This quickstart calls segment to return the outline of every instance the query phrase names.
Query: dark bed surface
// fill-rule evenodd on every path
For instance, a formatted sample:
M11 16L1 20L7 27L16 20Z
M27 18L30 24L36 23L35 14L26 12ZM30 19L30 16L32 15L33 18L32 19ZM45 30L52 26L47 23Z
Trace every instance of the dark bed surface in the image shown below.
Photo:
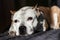
M0 40L60 40L60 30L51 30L49 31L36 33L32 35L28 36L24 36L12 37L8 36L8 33L7 32L0 34Z

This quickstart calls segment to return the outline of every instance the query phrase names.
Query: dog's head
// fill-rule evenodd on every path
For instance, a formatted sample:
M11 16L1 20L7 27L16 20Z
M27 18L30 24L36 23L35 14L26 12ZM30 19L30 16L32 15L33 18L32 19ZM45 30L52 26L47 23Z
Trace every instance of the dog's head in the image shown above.
M32 35L30 34L34 33L34 28L36 27L37 23L36 13L37 13L35 9L36 8L30 7L24 7L22 8L16 12L14 11L15 12L11 11L9 11L13 14L11 20L12 18L12 23L10 28L9 31L9 35L12 36L25 35Z

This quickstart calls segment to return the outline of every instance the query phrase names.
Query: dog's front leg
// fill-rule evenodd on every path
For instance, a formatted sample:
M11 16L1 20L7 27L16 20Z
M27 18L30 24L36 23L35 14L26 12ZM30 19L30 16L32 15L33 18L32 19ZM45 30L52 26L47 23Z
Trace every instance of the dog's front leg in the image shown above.
M51 17L52 15L51 20L52 18L51 27L53 29L59 29L59 24L58 20L59 12L59 7L55 6L51 7Z
M54 29L59 29L58 17L58 14L56 13L54 14L53 15L53 25L50 27Z
M10 27L9 32L8 30L9 36L10 36L14 37L16 34L16 30L15 32L14 27Z

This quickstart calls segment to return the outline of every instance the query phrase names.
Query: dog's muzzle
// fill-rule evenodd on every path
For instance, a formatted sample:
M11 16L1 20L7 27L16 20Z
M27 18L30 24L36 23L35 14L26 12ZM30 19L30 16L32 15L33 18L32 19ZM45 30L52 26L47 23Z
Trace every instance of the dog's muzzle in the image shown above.
M19 30L20 35L25 35L26 33L26 26L21 26L20 25Z

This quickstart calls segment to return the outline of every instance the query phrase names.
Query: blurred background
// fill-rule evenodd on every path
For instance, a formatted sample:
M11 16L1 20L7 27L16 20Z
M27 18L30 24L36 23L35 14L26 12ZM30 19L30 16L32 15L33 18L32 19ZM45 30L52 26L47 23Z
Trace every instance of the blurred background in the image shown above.
M12 10L16 10L16 11L20 9L21 7L26 6L33 6L37 4L39 5L37 6L46 6L50 7L54 5L56 5L60 7L60 0L0 0L0 33L2 33L8 30L10 26L11 22L11 15L9 11Z

